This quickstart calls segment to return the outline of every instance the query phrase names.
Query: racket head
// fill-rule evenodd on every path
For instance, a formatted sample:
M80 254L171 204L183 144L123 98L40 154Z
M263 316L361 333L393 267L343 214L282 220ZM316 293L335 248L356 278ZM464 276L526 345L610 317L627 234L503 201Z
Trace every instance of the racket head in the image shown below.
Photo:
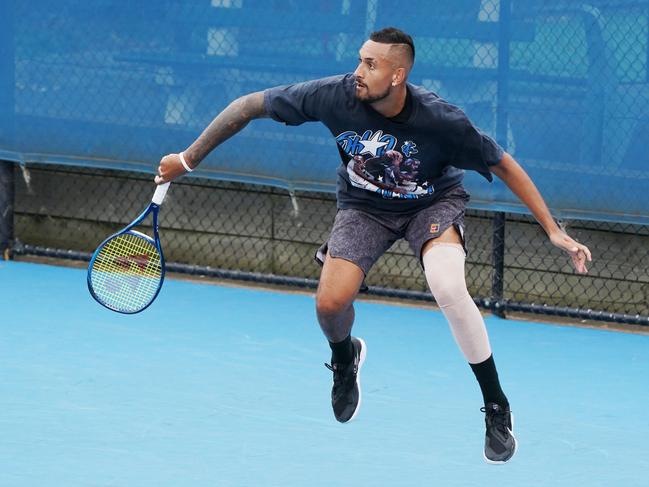
M96 249L89 264L87 278L88 289L95 300L110 310L126 314L133 314L143 311L155 300L162 286L165 272L164 257L158 240L131 229L127 229L109 237Z

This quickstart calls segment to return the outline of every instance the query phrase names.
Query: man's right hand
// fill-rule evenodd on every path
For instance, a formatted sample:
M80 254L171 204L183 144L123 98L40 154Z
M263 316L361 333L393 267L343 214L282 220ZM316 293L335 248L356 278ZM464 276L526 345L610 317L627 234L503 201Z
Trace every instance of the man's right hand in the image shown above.
M173 180L178 177L183 175L187 172L181 163L179 154L167 154L160 161L157 174L154 179L155 183L159 185ZM192 164L188 161L189 164Z

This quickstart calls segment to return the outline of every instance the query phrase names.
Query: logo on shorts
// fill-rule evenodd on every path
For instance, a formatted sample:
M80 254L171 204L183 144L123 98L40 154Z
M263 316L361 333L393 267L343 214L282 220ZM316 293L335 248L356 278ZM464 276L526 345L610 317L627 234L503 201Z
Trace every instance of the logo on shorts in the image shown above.
M433 234L438 233L440 228L440 224L438 223L432 223L430 229L430 233Z

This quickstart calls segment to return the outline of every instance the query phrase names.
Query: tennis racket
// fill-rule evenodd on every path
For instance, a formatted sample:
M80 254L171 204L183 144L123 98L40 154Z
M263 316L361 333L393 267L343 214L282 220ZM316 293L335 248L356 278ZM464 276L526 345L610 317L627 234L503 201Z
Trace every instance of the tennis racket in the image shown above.
M120 313L131 314L143 311L155 300L163 284L165 272L165 264L158 231L158 212L167 192L170 183L165 183L158 186L148 207L131 223L123 229L104 240L95 251L88 266L87 281L89 292L95 300L107 308ZM153 238L134 230L150 213L152 213L153 223Z

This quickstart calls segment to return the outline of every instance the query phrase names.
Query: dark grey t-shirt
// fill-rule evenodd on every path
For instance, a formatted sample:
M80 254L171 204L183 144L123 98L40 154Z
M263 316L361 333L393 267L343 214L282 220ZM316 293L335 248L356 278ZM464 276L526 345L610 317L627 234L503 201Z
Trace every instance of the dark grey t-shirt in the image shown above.
M331 131L338 145L342 163L338 169L337 192L338 207L387 212L409 213L428 206L448 190L461 184L465 169L478 171L491 182L492 178L489 167L500 162L504 152L499 145L473 125L463 111L423 88L408 84L407 88L412 100L411 113L407 121L387 118L356 98L353 74L346 74L292 85L270 88L264 92L265 108L274 120L296 126L309 121L320 121Z

